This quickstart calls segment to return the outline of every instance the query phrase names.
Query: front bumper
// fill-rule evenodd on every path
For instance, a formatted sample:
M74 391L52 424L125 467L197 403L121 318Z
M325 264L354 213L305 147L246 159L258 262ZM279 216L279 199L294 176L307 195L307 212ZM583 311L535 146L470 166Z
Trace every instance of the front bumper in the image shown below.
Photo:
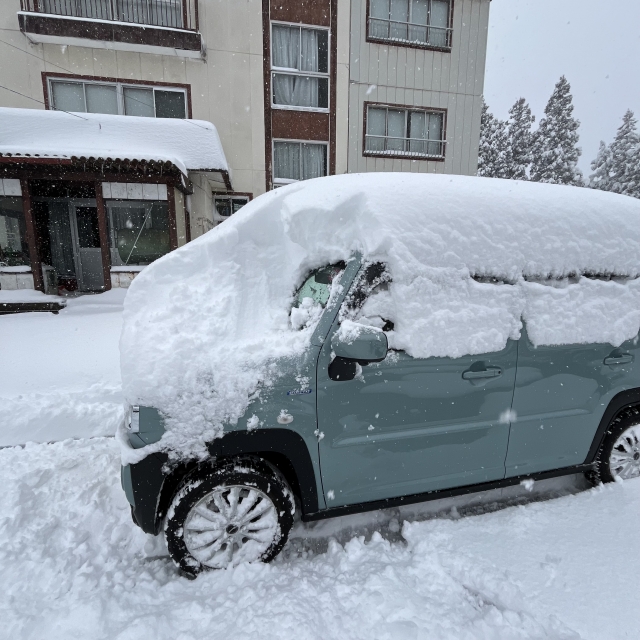
M157 535L160 528L160 524L157 511L166 476L163 471L168 459L167 454L150 454L137 464L121 466L121 483L127 499L131 506L134 522L146 533Z

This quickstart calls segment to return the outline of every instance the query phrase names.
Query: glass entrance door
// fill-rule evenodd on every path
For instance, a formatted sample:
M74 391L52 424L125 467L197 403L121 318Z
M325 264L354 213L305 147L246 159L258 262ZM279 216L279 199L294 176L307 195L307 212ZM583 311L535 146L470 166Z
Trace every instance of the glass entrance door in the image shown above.
M93 201L71 201L69 210L72 231L78 284L78 290L87 292L92 291L103 291L105 287L102 262L102 256L99 233L97 208Z

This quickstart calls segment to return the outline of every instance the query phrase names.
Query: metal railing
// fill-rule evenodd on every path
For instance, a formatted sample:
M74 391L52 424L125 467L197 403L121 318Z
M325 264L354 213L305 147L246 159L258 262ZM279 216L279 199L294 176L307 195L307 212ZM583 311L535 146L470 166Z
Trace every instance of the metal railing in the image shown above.
M198 0L20 0L22 12L27 12L81 18L165 27L198 31Z
M419 158L444 158L446 141L444 140L432 140L421 138L404 138L389 136L384 136L369 134L365 134L365 154L397 156L407 156Z
M423 25L387 19L369 17L368 22L368 36L373 39L386 41L406 43L447 49L451 48L451 40L452 28L429 25Z

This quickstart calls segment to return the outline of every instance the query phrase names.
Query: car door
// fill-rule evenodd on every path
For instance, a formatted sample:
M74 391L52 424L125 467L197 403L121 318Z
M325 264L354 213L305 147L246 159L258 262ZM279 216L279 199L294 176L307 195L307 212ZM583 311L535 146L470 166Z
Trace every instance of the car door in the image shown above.
M514 390L518 343L511 340L501 352L456 358L414 358L403 352L390 352L383 362L363 366L361 374L350 380L332 380L328 373L333 357L331 346L332 336L340 329L338 316L320 352L317 373L317 409L322 482L328 508L396 497L502 479L509 435L509 416Z
M612 398L623 390L636 387L640 384L640 370L637 363L640 356L640 345L637 338L623 343L618 349L609 344L579 344L556 346L533 346L524 329L520 342L513 406L513 419L506 463L507 477L533 473L573 466L584 462L604 412Z

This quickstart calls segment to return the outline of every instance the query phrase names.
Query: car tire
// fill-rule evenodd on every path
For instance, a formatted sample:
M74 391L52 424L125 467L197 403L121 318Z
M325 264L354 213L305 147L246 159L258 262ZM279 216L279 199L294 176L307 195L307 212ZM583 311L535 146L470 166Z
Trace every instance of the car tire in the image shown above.
M168 552L185 577L194 578L204 570L224 568L246 562L270 562L278 555L286 543L295 512L294 496L283 475L274 467L262 459L247 457L223 460L212 466L202 467L188 477L175 494L166 516L164 529Z
M587 474L587 479L593 484L614 482L616 478L629 479L640 476L640 411L636 408L615 418L606 433L596 458L594 470Z

